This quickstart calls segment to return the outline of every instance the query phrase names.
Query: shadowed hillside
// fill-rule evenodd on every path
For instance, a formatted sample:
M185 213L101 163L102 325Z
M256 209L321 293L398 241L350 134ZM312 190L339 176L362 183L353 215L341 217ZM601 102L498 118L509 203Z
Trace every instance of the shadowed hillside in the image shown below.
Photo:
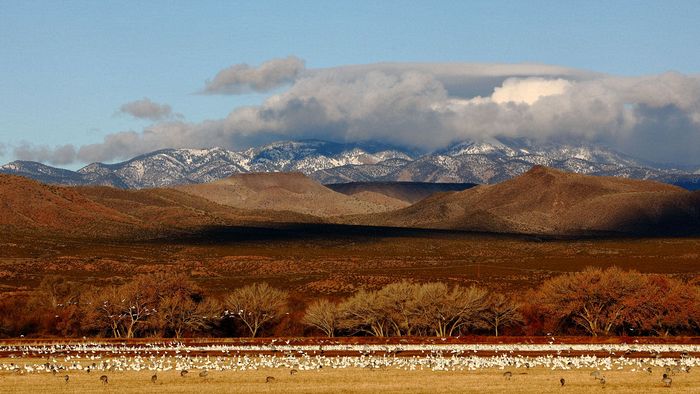
M387 214L374 216L373 223L381 225L510 233L555 234L616 233L645 234L659 234L698 230L700 203L699 195L674 186L655 182L606 177L588 176L564 172L536 165L524 175L496 185L480 186L460 192L441 194L426 199L407 208ZM370 218L355 218L361 222Z
M476 186L476 184L468 183L440 183L418 182L353 182L349 183L326 184L325 186L333 190L344 194L357 196L359 194L365 192L371 192L380 194L413 204L436 193L441 192L462 191L470 188Z

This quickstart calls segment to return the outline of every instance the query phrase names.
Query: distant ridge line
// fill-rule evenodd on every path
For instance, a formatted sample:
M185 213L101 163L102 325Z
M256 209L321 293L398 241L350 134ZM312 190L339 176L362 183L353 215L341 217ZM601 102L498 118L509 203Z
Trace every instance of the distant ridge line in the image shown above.
M579 174L636 179L649 179L682 186L691 189L700 184L700 169L687 167L677 168L647 162L604 147L583 142L567 144L507 138L485 141L465 140L433 152L422 154L403 148L369 143L339 143L319 140L283 141L238 151L215 147L203 149L161 149L114 164L92 163L76 171L52 167L41 163L19 160L0 166L0 173L24 176L45 183L75 186L109 186L125 189L142 189L206 183L243 173L280 173L299 172L323 184L336 184L360 182L406 182L495 184L518 176L526 172L535 164Z

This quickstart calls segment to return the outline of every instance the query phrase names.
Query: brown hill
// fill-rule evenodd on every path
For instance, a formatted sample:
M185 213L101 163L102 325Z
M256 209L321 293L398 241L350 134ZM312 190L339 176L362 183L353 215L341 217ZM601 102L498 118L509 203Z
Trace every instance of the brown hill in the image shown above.
M671 231L697 230L700 217L700 196L675 186L655 182L606 177L589 176L563 172L545 167L536 166L523 175L496 185L480 186L463 191L436 195L402 210L359 220L371 220L375 224L406 227L449 229L509 233L552 234L619 233L665 233Z
M356 195L360 193L369 192L381 194L392 198L413 204L436 193L442 192L461 191L468 189L477 185L470 183L440 183L418 182L352 182L348 183L327 184L326 187L338 192L349 195Z
M257 173L236 175L210 183L179 186L178 190L210 200L216 203L241 209L252 210L286 211L323 217L383 212L402 207L406 205L393 199L389 199L383 196L374 196L366 194L358 198L338 193L322 185L300 173Z
M46 185L18 176L0 175L0 226L5 228L42 230L52 232L59 232L79 230L88 233L92 232L96 233L104 228L123 229L138 226L138 219L100 204L83 195L75 188Z
M81 193L103 205L137 218L146 226L161 228L183 229L201 226L222 225L238 225L243 223L286 222L298 223L317 222L318 220L312 217L291 212L281 213L264 211L244 210L218 204L207 199L178 190L172 189L152 189L130 190L117 189L109 187L80 187Z
M109 237L151 237L178 232L188 231L210 226L226 226L267 222L313 222L318 220L312 217L293 213L278 213L254 211L245 211L217 204L206 199L176 190L168 189L127 190L104 187L70 187L46 185L18 176L0 175L0 227L5 230L58 235L102 238Z

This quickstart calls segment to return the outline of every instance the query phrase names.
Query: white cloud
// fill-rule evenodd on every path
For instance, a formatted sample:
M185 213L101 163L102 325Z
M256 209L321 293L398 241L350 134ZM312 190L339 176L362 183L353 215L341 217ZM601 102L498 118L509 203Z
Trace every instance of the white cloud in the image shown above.
M36 146L27 142L23 142L14 148L14 156L20 160L28 160L42 162L47 162L54 165L63 165L73 163L76 159L76 148L70 144L54 147L43 145Z
M168 119L175 117L181 117L181 115L173 113L170 105L157 103L152 101L148 98L134 101L123 104L117 112L121 114L126 114L138 119L145 119L153 121Z
M278 73L263 72L265 65L255 69L248 67L229 75L222 72L209 85L213 92L240 92L246 89L268 89L283 80L293 83L288 89L272 96L259 105L237 108L224 118L197 123L174 121L155 124L141 132L131 131L109 134L102 143L79 147L76 158L81 161L114 160L165 147L194 147L217 146L232 148L278 139L319 138L337 141L357 141L370 140L428 150L439 148L456 141L471 138L477 139L503 135L547 139L582 139L606 143L614 148L651 160L683 163L700 161L700 80L698 76L670 73L640 77L620 77L548 65L420 64L386 63ZM268 75L286 75L285 79Z
M559 95L563 94L567 88L571 87L572 83L568 80L560 79L549 80L537 77L533 78L508 78L500 87L496 87L491 97L492 101L499 104L512 103L522 103L531 105L543 97Z
M253 92L266 92L290 83L294 81L305 69L304 60L294 56L289 57L280 59L273 59L262 64L258 67L252 67L247 64L237 64L229 67L218 72L213 80L207 81L203 93L210 94L239 94Z

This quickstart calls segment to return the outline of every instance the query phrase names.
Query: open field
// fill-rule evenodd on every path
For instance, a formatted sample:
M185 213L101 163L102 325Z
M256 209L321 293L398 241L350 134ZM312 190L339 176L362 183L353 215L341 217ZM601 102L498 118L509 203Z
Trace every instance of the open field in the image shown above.
M527 343L481 344L453 339L448 343L432 339L393 344L363 343L331 343L306 339L288 344L285 340L225 341L191 341L187 343L132 341L127 343L115 341L61 343L21 341L0 343L0 393L74 392L149 392L293 392L355 392L362 393L385 392L480 392L493 393L517 391L527 393L614 391L622 393L665 392L669 390L662 381L662 373L670 375L672 392L692 393L700 391L700 347L695 339L685 339L683 343L568 343L549 338L550 343L531 344ZM349 353L344 356L317 353L319 342L328 350L341 349ZM108 383L104 384L99 380L102 375L108 376ZM183 369L189 372L183 377Z
M0 373L0 392L5 393L199 393L360 393L463 393L467 392L494 393L516 392L523 393L597 393L604 392L627 393L697 393L700 389L700 376L698 372L673 376L672 389L664 387L659 373L653 373L625 370L605 372L606 384L602 385L590 375L592 369L568 371L553 371L540 367L527 370L513 370L513 376L509 381L503 377L504 370L496 368L473 371L407 371L402 369L372 370L357 368L339 370L327 369L303 372L290 376L288 370L264 369L249 371L211 372L207 378L201 378L195 373L183 379L176 371L159 374L157 384L150 383L151 371L109 373L109 384L101 384L98 374L72 374L69 382L65 383L62 377L49 374L18 375L11 373ZM272 383L266 383L266 376L276 377ZM560 378L566 379L565 387L560 386Z
M580 271L587 266L607 267L614 266L649 273L662 273L686 279L697 278L700 259L700 237L661 238L550 239L539 237L494 235L440 231L372 228L348 226L296 225L273 229L239 227L209 230L187 237L149 241L106 241L46 238L29 235L10 234L0 241L0 291L12 292L32 290L45 275L56 274L86 283L101 284L124 281L133 275L161 270L185 272L198 283L213 293L222 292L255 281L264 281L306 296L348 294L362 287L376 288L403 279L482 285L502 292L534 287L546 279L564 272Z

